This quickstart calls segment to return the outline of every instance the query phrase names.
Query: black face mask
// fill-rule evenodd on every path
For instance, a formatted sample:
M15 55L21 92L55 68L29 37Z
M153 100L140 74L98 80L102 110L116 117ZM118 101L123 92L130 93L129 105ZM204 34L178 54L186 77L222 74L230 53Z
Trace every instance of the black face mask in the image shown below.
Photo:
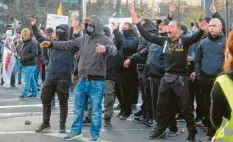
M67 40L67 36L65 30L64 30L60 28L56 29L56 34L59 41L66 41Z
M92 36L95 31L95 27L96 26L92 25L87 24L86 27L86 33L90 36Z
M123 30L123 34L125 37L129 37L133 35L133 31L131 29L129 30Z

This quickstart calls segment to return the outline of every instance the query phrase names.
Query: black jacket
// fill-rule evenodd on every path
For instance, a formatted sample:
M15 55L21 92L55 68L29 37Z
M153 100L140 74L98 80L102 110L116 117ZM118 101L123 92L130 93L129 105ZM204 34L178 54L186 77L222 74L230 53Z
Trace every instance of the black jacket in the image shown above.
M231 113L232 111L229 103L219 83L218 82L213 86L211 94L211 102L210 119L213 126L217 129L219 128L222 122L222 118L224 117L230 119L231 117ZM233 82L233 72L231 73L228 74L228 75L231 79Z
M20 62L21 62L23 66L28 66L35 65L37 64L38 56L38 49L37 44L30 39L31 40L25 41L24 41L22 46L20 50L20 56L21 54Z
M47 72L49 77L54 78L60 77L64 77L66 76L71 77L71 74L73 70L72 66L73 66L74 57L74 53L72 51L58 50L57 50L53 48L49 48L48 50L47 48L48 61L48 68ZM49 39L47 39L41 35L37 28L37 26L34 26L32 27L34 35L36 38L38 42L49 41ZM65 30L66 32L67 39L69 39L69 25L63 24L60 25L55 28L57 28L59 27ZM44 50L43 53L43 54L45 54ZM45 55L43 55L43 56L44 57ZM44 61L44 58L43 59Z
M116 46L118 50L118 52L116 56L116 57L118 61L116 62L120 62L120 66L122 70L126 69L124 67L124 62L128 57L134 55L132 54L136 53L138 45L138 37L134 34L132 32L132 35L128 37L126 37L118 30L120 29L117 29L113 31L114 37L114 43ZM132 67L131 65L130 69Z
M204 31L200 30L196 33L191 36L181 36L178 40L174 41L172 41L167 37L163 36L159 37L157 34L146 31L140 23L137 24L138 29L144 38L148 40L148 41L159 45L165 48L164 50L165 54L165 72L170 74L183 75L185 76L188 75L187 64L187 58L189 47L190 46L201 39L201 38L204 33Z

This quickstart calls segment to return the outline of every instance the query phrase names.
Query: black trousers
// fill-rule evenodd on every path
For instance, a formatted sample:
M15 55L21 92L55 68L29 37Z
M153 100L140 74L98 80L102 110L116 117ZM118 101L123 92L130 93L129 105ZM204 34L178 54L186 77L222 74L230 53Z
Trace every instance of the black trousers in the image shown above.
M46 67L44 63L42 63L42 73L41 78L43 82L45 81L46 73Z
M120 105L122 104L122 96L121 98L122 94L121 96L121 91L119 83L120 83L119 76L117 76L116 83L114 87L115 89L115 95L118 100Z
M201 95L200 86L200 81L196 79L196 80L193 81L189 81L189 90L191 98L191 100L193 111L195 110L194 107L194 101L196 97L196 118L200 119L202 120L204 116L204 98L202 94Z
M194 134L198 133L197 132L195 125L194 119L194 115L192 112L192 107L190 104L190 98L188 84L188 78L184 76L180 76L168 75L170 76L165 75L161 80L160 83L158 101L157 100L156 116L157 126L156 126L159 131L165 131L171 121L174 117L176 111L174 111L172 105L169 103L175 101L178 106L180 111L184 114L189 132L189 133Z
M150 90L150 83L148 74L148 70L146 66L144 65L137 65L138 77L139 85L139 89L142 95L142 105L140 106L141 108L142 114L144 118L152 118L153 120L152 105Z
M136 70L136 69L132 71L133 78L132 79L132 83L131 81L132 85L132 93L131 91L132 95L132 104L136 104L135 105L138 103L139 93L139 88L138 90L139 87L138 74Z
M135 86L134 85L135 81L137 78L135 80L134 76L135 77L131 70L125 70L119 73L119 84L118 84L120 88L121 92L120 95L121 93L121 100L122 98L121 105L121 111L127 115L130 115L132 111L131 104L132 106L132 93Z
M211 95L211 90L214 84L215 78L215 77L202 76L200 82L201 80L201 94L203 95L204 99L204 120L202 122L204 125L208 127L208 129L207 136L212 137L213 137L216 131L216 130L212 125L210 121L210 114L211 100L210 93Z
M161 77L157 76L150 76L150 85L151 93L152 103L153 117L156 122L156 112L158 97L160 83ZM171 117L168 128L169 128L169 130L174 132L178 131L177 124L175 117L175 112L177 112L177 106L176 102L172 102L172 101L168 104L172 104L171 106L173 107L169 107L169 112L170 112L174 115L172 116L171 114L170 118Z
M47 124L48 122L49 124L51 113L51 102L54 97L55 93L56 92L57 92L60 106L60 127L64 127L66 122L68 111L68 106L69 92L69 88L70 84L67 80L63 79L49 80L46 78L42 91L41 99L43 106L43 123Z

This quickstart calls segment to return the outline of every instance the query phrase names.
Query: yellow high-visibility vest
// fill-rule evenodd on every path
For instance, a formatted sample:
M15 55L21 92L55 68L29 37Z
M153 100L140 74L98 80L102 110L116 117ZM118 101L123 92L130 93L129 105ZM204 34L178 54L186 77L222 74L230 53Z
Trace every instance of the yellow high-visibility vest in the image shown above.
M227 118L223 117L223 119L222 123L220 127L217 131L214 137L213 138L212 142L233 142L233 81L225 74L218 77L217 78L215 82L216 83L217 81L220 85L223 91L230 106L232 111L231 114L231 118L229 121Z

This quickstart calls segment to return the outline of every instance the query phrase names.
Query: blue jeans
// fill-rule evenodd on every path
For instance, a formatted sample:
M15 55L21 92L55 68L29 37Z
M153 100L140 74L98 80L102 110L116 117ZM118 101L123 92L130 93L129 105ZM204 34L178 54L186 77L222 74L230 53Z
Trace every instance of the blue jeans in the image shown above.
M92 119L91 124L90 131L92 138L95 138L100 136L100 134L102 126L102 102L104 94L105 81L89 81L82 78L79 78L79 80L76 88L75 91L74 120L74 121L71 127L71 132L77 134L81 134L82 132L83 121L84 113L85 108L87 104L87 98L89 98L91 103L92 109Z
M34 77L34 72L36 68L35 64L34 66L26 66L24 67L25 79L24 78L25 84L22 95L25 97L27 97L27 93L29 92L30 88L32 88L32 94L35 98L37 96L38 92L36 83Z
M21 81L22 75L23 66L22 65L20 61L21 60L17 60L16 64L17 62L17 71L18 77L18 81Z

